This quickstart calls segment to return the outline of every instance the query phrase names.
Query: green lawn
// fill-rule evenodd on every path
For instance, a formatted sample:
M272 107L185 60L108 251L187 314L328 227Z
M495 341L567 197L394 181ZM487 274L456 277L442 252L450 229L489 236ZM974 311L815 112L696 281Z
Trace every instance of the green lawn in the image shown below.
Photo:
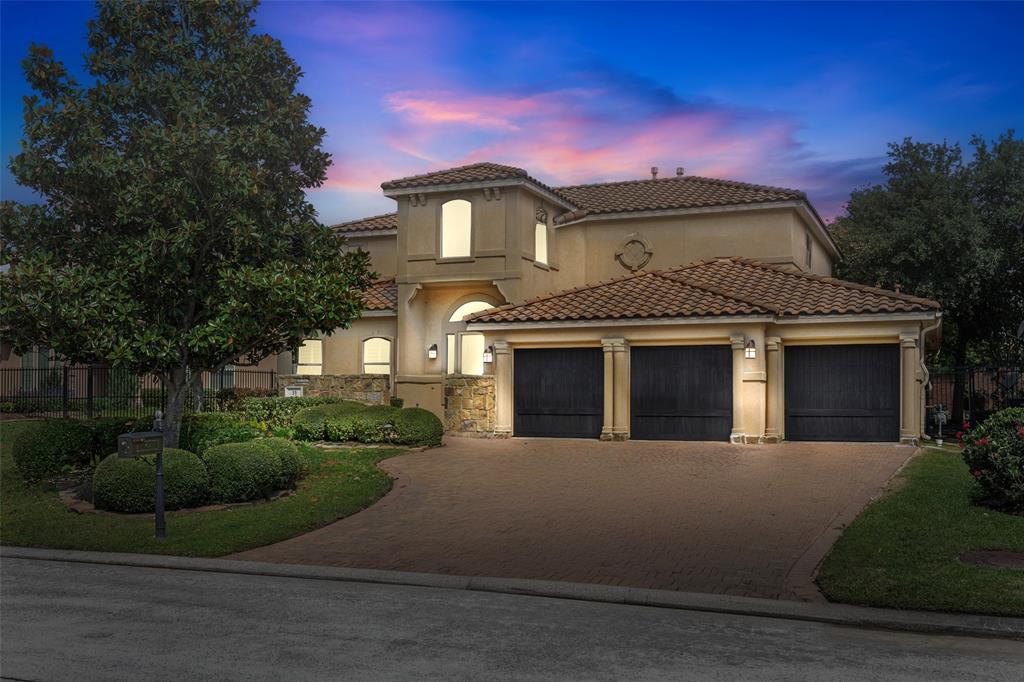
M60 502L55 491L24 485L6 445L11 433L21 426L16 422L0 424L0 540L4 545L197 556L220 556L282 540L306 532L363 509L381 497L390 489L391 479L375 464L402 451L395 449L356 449L323 450L306 446L300 447L309 467L309 473L299 484L298 489L286 498L223 510L195 513L170 511L167 516L167 539L160 543L153 538L153 516L114 517L102 515L82 515L70 511Z
M870 505L844 533L824 562L817 583L831 601L874 606L1024 616L1024 570L1002 569L962 564L957 555L968 550L1004 550L1024 552L1024 518L975 506L970 501L976 486L956 450L930 448L911 462L890 494Z

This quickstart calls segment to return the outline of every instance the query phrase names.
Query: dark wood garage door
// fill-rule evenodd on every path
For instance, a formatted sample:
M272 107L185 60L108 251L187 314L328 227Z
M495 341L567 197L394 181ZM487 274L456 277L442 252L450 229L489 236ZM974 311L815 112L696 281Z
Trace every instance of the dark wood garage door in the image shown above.
M899 439L899 348L896 344L868 345L793 346L785 348L785 436L787 440L836 441L895 441Z
M631 438L665 440L729 440L732 424L732 366L731 351L728 346L675 346L671 347L633 347L630 352L631 412Z
M541 437L600 437L603 415L603 391L604 381L602 348L568 348L564 349L515 349L514 354L514 402L515 406L514 435Z

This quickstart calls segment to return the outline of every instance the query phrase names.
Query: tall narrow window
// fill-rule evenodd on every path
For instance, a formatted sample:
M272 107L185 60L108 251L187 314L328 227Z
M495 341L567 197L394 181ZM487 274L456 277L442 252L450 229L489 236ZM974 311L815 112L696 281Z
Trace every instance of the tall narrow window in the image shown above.
M390 374L391 345L391 341L380 337L367 339L363 343L363 374Z
M318 339L308 339L297 349L296 368L296 374L305 375L322 375L322 341Z
M808 231L805 235L805 249L806 253L805 255L807 268L810 269L812 264L812 257L813 253L812 244L812 239Z
M469 201L459 199L446 202L441 206L441 234L440 257L444 258L471 257L472 206Z
M547 225L539 222L535 226L535 261L544 264L548 264L548 238Z

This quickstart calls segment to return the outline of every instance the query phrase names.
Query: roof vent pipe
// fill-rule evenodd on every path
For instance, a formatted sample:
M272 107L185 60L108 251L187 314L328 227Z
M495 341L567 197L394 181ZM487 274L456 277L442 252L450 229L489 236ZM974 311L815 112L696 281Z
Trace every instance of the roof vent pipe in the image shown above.
M652 179L657 179L658 172L659 170L657 166L652 166L650 169Z
M683 176L685 171L684 167L680 166L676 168L676 176L679 177Z

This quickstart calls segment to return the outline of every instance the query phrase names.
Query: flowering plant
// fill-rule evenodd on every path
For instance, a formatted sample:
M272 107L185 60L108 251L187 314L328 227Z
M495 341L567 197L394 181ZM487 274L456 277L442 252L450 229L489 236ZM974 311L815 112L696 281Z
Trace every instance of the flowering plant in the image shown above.
M963 451L963 457L971 473L992 500L1019 510L1024 510L1024 408L1008 408L993 414L973 430L969 424L964 424L964 429L957 434L959 444Z

